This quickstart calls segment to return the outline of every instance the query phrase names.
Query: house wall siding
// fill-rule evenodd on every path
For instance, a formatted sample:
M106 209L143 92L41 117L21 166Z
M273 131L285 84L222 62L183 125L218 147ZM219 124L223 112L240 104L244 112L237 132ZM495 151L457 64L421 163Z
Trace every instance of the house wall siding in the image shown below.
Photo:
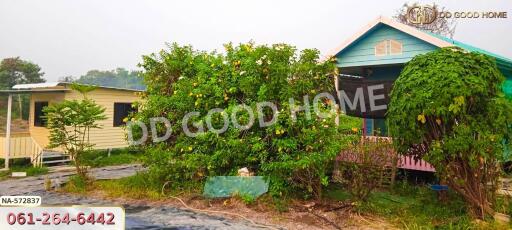
M121 148L128 147L128 143L126 139L126 133L123 127L114 127L113 125L114 103L120 102L127 103L132 103L139 100L139 98L135 92L119 90L100 88L90 92L87 96L105 109L105 115L108 119L97 122L101 127L101 129L94 129L90 131L90 142L95 145L94 148L98 149ZM67 93L66 94L65 99L70 100L76 99L78 100L82 99L82 95L78 92L72 91Z
M32 93L31 96L30 106L29 125L29 131L31 135L40 147L45 148L49 143L49 134L50 134L48 129L44 127L38 127L34 126L34 108L35 102L45 102L45 101L49 103L49 105L61 102L64 98L65 92L49 92L47 93Z
M99 88L87 94L87 96L105 109L104 115L108 118L98 122L102 129L94 129L90 131L90 142L95 145L94 148L98 149L119 148L128 147L128 145L123 127L114 127L113 124L114 102L119 102L132 103L139 100L139 98L134 91L130 91ZM32 94L31 100L29 121L30 123L29 129L32 136L37 143L43 148L47 149L49 142L49 130L44 127L34 127L34 103L38 101L48 101L50 105L64 100L80 100L84 97L79 92L75 91L67 91L64 93L36 93Z

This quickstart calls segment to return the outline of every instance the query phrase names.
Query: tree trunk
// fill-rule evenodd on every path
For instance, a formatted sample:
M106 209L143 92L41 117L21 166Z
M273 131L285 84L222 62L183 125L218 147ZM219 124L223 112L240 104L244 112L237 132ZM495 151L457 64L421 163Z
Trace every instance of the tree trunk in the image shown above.
M487 185L494 179L496 172L490 165L483 163L475 167L470 166L467 160L459 159L448 164L446 178L448 185L463 197L469 205L470 210L478 219L483 219L488 215L493 216L495 212L491 206L489 199L494 191Z

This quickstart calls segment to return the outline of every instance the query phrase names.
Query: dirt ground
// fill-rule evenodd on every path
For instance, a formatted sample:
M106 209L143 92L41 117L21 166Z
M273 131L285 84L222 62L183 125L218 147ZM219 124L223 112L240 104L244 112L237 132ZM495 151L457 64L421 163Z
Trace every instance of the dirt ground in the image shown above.
M306 202L296 201L291 204L286 212L279 212L273 207L269 207L269 203L265 200L256 202L248 205L236 198L208 200L196 195L195 197L187 197L171 198L160 201L153 201L141 199L136 199L116 198L115 201L136 205L157 206L169 206L190 209L196 212L203 212L210 215L221 216L230 219L247 220L259 224L268 226L271 229L306 229L310 230L323 229L398 229L384 219L378 217L365 215L363 216L353 211L351 204L337 203L321 204L317 204L313 202ZM109 198L100 191L96 191L92 196L97 198L106 199Z

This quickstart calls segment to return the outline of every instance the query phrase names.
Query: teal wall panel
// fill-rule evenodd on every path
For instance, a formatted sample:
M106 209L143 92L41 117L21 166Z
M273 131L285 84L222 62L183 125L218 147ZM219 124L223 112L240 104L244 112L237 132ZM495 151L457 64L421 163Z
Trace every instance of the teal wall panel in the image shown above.
M394 64L401 63L405 63L410 60L415 56L419 54L423 54L437 49L437 47L414 37L391 27L380 24L344 50L336 55L339 67L361 66ZM402 43L402 54L381 56L375 56L374 48L377 43L387 39L392 39Z

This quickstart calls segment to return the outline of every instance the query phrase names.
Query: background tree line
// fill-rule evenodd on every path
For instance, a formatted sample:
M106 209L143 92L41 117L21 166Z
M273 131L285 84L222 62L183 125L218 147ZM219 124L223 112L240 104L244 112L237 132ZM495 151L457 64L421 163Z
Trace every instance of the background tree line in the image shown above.
M134 89L143 90L146 88L142 81L139 71L130 71L123 68L117 68L114 70L108 70L104 71L100 70L89 70L86 74L81 76L77 79L71 76L63 77L58 80L64 82L73 82L92 85L122 88Z

